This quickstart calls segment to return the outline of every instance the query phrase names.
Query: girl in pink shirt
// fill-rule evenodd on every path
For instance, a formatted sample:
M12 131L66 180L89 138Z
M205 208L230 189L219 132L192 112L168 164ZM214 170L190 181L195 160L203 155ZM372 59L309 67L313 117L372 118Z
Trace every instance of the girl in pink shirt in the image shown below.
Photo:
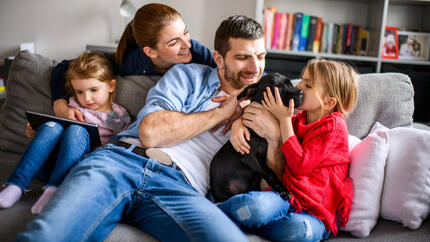
M31 209L32 214L39 214L55 192L70 170L84 155L90 151L90 141L88 132L82 126L74 125L65 128L57 122L49 121L40 126L35 132L27 122L26 129L26 135L30 138L34 137L13 173L6 183L6 187L0 194L0 209L8 208L14 205L20 198L36 175L42 180L48 181L43 193ZM124 108L113 102L115 91L116 82L110 62L101 53L84 53L72 62L67 72L67 79L66 86L73 95L69 100L69 106L81 112L85 122L97 124L102 143L106 143L110 137L127 128L130 122L130 117Z

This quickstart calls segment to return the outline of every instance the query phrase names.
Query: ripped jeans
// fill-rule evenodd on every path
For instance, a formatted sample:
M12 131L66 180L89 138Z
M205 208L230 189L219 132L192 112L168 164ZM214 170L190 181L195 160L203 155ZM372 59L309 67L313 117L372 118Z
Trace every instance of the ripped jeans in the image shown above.
M293 209L290 209L290 203L282 199L277 192L270 191L254 191L243 194L238 194L223 202L217 205L222 210L234 221L247 231L258 235L271 241L320 241L328 238L331 232L326 232L323 222L317 218L309 214L303 213L295 213Z
M15 185L19 187L25 192L30 183L36 176L40 179L46 182L48 186L59 186L73 165L75 165L84 155L90 151L90 146L89 135L84 127L77 125L72 125L65 129L58 123L50 121L43 124L37 129L37 133L28 146L14 171L6 183Z

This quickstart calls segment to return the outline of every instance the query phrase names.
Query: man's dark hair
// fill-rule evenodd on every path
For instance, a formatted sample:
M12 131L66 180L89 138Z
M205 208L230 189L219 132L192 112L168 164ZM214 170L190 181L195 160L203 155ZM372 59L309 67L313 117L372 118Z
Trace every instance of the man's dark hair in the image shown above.
M259 39L264 37L263 29L259 23L253 19L246 16L240 15L236 15L230 17L222 22L218 28L216 32L214 44L215 50L217 51L224 57L231 48L230 41L229 43L230 38L241 38L245 39L254 40Z

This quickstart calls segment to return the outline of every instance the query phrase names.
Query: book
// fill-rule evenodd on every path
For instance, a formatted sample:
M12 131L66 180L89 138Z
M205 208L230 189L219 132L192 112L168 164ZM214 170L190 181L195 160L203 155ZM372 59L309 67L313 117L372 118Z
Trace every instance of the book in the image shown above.
M264 9L264 29L265 43L265 47L268 49L272 48L271 47L272 40L273 26L273 21L274 15L273 6L272 8L268 8Z
M272 49L277 49L278 42L279 38L280 26L280 21L282 13L278 12L275 12L274 15L273 30L271 46Z
M299 45L298 50L301 51L305 51L307 46L307 41L309 32L310 16L305 14L303 14L302 20L302 24L300 34Z
M341 24L339 24L337 29L336 42L336 49L335 53L337 54L341 54L342 46L343 27L343 25Z
M333 41L334 24L332 23L328 23L327 38L327 53L333 53Z
M367 54L368 47L369 35L369 31L363 30L361 33L361 44L359 54L363 56L366 56Z
M363 27L362 26L358 26L357 35L357 40L355 50L355 55L359 55L360 53L361 46L362 36Z
M291 44L292 34L294 23L294 14L290 13L288 13L287 27L286 30L285 45L284 49L287 50L291 50Z
M281 15L279 23L279 35L277 43L277 49L281 49L279 50L285 49L286 35L286 31L288 18L288 14L286 13L281 13Z
M316 27L317 21L317 17L315 16L310 16L309 25L308 35L306 45L306 51L312 51L313 47L313 45L315 34Z
M328 35L329 24L327 23L323 23L323 29L321 38L320 51L322 53L328 53Z
M351 53L350 52L350 50L352 39L352 32L353 26L350 22L349 24L345 24L344 27L346 31L345 30L344 36L342 53L347 54Z
M323 33L322 34L324 26L321 17L317 17L317 21L315 31L315 38L314 36L312 51L315 53L319 53L321 49L321 40Z
M358 30L358 26L353 25L351 35L351 41L349 49L347 50L347 54L349 54L354 55L356 51L357 34Z
M301 31L303 15L304 14L299 12L294 14L295 18L295 22L293 38L292 43L292 49L293 51L297 51L299 50L299 46Z

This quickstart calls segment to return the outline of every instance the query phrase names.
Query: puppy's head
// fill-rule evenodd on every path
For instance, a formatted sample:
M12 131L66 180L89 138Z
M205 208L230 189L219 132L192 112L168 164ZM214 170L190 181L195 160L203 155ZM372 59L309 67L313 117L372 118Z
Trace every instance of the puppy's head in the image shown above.
M259 82L252 84L248 86L238 95L238 99L245 97L249 98L252 101L260 102L265 99L263 94L266 90L266 87L270 87L273 95L275 94L274 89L276 86L278 89L284 105L288 106L290 98L294 100L294 106L298 108L301 104L303 95L301 90L293 86L289 78L285 76L278 73L272 73L266 75L261 78Z

